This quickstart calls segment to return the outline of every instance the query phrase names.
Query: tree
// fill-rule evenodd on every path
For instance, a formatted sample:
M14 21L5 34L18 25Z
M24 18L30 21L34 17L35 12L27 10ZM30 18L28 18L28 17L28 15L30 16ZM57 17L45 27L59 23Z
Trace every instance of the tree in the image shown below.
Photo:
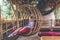
M6 15L8 19L14 18L13 17L13 13L12 12L10 3L6 0L3 0L2 11L3 13L1 14L4 14L4 18L6 18Z

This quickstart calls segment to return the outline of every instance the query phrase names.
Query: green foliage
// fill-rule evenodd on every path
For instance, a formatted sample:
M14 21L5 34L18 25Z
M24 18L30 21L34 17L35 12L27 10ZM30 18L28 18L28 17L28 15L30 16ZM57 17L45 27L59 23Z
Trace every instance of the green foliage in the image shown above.
M13 18L13 13L12 12L10 3L6 0L4 0L3 3L2 7L1 8L2 13L2 17L9 19Z
M60 9L59 7L56 11L56 15L57 13L56 18L59 19L60 19Z

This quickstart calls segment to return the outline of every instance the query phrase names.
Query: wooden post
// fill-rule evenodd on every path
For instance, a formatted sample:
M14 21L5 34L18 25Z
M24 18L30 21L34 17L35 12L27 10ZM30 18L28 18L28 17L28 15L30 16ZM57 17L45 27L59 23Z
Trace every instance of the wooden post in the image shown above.
M8 30L7 27L8 27L7 24L7 15L6 18L6 31ZM6 33L7 36L7 32Z
M2 33L2 26L1 15L1 4L0 7L0 40L3 38Z
M19 27L19 23L18 14L18 10L19 6L17 4L16 6L16 14L15 12L16 16L17 26L18 29Z
M0 8L0 40L1 40L1 6Z

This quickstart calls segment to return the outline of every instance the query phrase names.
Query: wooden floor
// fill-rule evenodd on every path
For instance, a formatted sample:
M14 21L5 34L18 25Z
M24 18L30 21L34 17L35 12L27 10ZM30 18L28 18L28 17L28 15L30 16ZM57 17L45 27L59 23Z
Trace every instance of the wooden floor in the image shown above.
M16 40L39 40L38 34L36 34L34 35L25 37L23 36L18 37L18 39Z
M44 36L43 35L42 40L60 40L60 36Z
M30 37L21 37L23 36L20 37L16 40L60 40L60 36L43 36L39 38L38 36Z
M39 38L37 37L20 37L16 40L39 40Z

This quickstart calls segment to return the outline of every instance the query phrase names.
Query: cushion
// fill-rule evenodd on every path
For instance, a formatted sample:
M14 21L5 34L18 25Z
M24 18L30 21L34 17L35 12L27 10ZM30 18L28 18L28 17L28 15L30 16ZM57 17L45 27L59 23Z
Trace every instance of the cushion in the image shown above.
M39 36L60 36L60 32L39 32Z

